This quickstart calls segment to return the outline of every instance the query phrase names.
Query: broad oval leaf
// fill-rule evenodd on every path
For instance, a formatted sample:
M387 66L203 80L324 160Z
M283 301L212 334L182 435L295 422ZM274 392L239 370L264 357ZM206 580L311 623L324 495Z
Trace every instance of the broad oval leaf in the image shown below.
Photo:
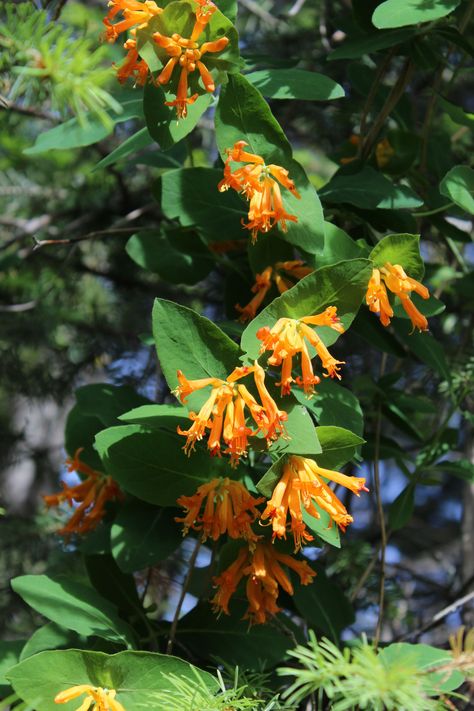
M51 577L47 575L23 575L12 580L12 589L24 599L27 604L50 620L61 626L86 636L97 636L131 647L135 646L135 640L132 628L119 617L115 606L96 592L93 588L63 576Z
M444 177L440 185L440 192L449 198L460 207L468 213L474 215L474 170L468 166L463 166L459 165L451 169Z
M96 436L96 447L107 471L121 486L124 490L145 501L162 506L176 506L176 501L179 496L193 494L200 485L217 476L229 476L230 465L225 459L211 458L205 446L197 447L191 457L186 456L182 449L185 438L165 430L148 430L139 425L125 425L104 430Z
M65 651L45 651L23 661L9 672L9 678L14 689L21 698L37 711L57 711L58 705L54 703L54 698L59 692L76 685L88 684L94 687L113 689L117 691L117 700L127 710L156 708L153 693L170 687L165 675L172 674L195 681L197 676L213 693L218 691L218 681L211 675L176 657L156 653L127 651L112 655L97 652L74 650ZM72 711L86 697L82 697L66 704L64 708Z
M164 299L156 299L153 309L153 333L161 367L169 387L173 389L177 384L177 369L182 370L188 379L193 379L213 377L225 379L238 364L239 347L211 321L188 308Z
M387 262L401 265L408 275L413 278L419 280L423 277L424 271L424 264L420 254L420 239L419 235L405 234L396 234L392 235L388 235L380 240L370 253L369 258L374 264L374 266L380 268Z
M342 427L332 426L318 426L316 430L322 449L322 454L317 456L317 463L321 466L328 469L337 469L341 467L353 458L359 447L366 441L354 433Z
M252 83L264 96L273 99L291 99L318 100L322 101L340 98L344 97L345 93L341 85L325 75L300 69L269 69L256 71L246 75L246 79Z
M387 0L376 8L372 16L372 22L377 28L382 29L400 27L426 22L430 22L444 17L452 12L460 4L461 0L423 0Z
M405 209L411 209L421 206L423 202L412 189L404 185L396 185L384 175L366 165L362 170L354 173L338 171L324 187L320 189L319 194L323 201L336 204L347 203L363 209L384 209L388 210Z

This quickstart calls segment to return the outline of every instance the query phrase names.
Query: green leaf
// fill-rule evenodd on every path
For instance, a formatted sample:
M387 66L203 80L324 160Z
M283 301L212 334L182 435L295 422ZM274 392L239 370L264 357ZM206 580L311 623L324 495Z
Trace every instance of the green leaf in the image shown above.
M445 669L438 672L429 672L430 668L441 667L452 664L453 658L450 651L440 649L424 644L395 643L384 648L379 651L379 657L389 669L393 666L411 667L423 674L420 678L426 693L431 696L437 696L456 690L464 681L464 675L458 670L450 672Z
M20 656L20 661L46 650L80 646L80 639L77 634L53 622L49 622L38 629L33 633L25 645Z
M102 425L106 427L119 424L119 416L132 408L147 404L151 401L140 395L131 386L116 386L106 383L95 383L78 388L75 393L78 405L82 413L86 415L93 416L99 419Z
M438 98L439 104L455 123L466 126L471 129L474 128L474 113L467 112L461 107L451 102L440 96Z
M466 459L462 459L460 460L452 461L446 460L439 462L434 466L427 469L430 472L443 474L447 473L474 484L474 464L470 461Z
M203 232L205 237L212 240L219 240L240 239L246 237L240 221L246 216L243 200L234 192L230 190L223 193L218 192L218 184L222 177L222 171L206 168L187 168L168 171L160 178L161 194L161 205L164 215L170 219L179 219L181 226L198 226Z
M426 22L430 22L444 17L450 13L459 5L461 0L423 0L387 0L380 5L375 10L372 17L372 22L377 28L382 29L401 27Z
M271 445L270 450L272 453L280 455L284 454L315 455L321 453L321 447L316 434L316 429L312 420L306 408L299 405L287 404L287 397L277 401L278 407L287 411L288 417L285 427L289 440L281 437Z
M274 163L287 169L301 195L301 200L296 199L288 190L282 190L285 209L298 218L298 222L290 224L286 233L274 228L270 234L263 236L270 238L275 233L285 240L309 252L322 249L324 242L324 220L319 198L301 166L292 157L291 147L282 130L259 91L241 75L233 75L222 89L216 111L216 138L221 156L225 161L226 149L230 148L238 141L243 140L248 143L248 150L263 157L267 164Z
M365 440L345 428L333 426L318 426L316 430L322 449L322 454L317 456L318 465L328 469L337 469L341 467L353 458L357 451L358 447L364 444Z
M320 426L330 426L345 427L360 436L363 434L364 426L363 412L358 399L350 390L330 379L323 379L318 385L314 396L309 400L300 389L294 389L293 394L296 399L314 414Z
M171 509L158 508L133 499L126 502L121 508L112 526L111 533L112 554L121 570L128 573L136 572L155 565L162 560L166 559L182 542L182 535L179 528L174 519L177 512Z
M245 608L234 599L230 604L231 615L222 615L217 618L208 603L200 604L180 620L177 631L177 640L187 649L202 658L212 661L216 658L225 659L227 663L241 666L250 669L261 669L264 663L266 668L270 668L285 657L286 650L292 645L291 640L281 629L269 624L249 627L248 622L242 619ZM284 623L284 615L279 618Z
M443 349L437 340L429 333L412 332L412 330L405 320L394 320L393 325L394 329L398 337L420 360L428 365L444 379L450 382L451 378L450 368Z
M179 228L159 231L149 230L137 233L130 238L126 245L126 251L130 258L141 267L159 275L162 280L176 284L195 284L206 277L213 265L208 251L195 231L183 230Z
M170 389L175 388L178 382L176 373L178 369L182 370L188 379L195 379L212 377L226 379L237 365L239 351L238 346L213 323L191 309L163 299L156 299L153 308L153 330L158 356L163 373Z
M330 52L327 57L328 61L359 58L366 54L370 54L405 42L412 38L414 34L413 30L403 29L405 30L389 30L385 32L376 32L357 37L351 38L343 42L341 46Z
M364 209L411 209L421 206L423 202L412 189L404 185L396 185L381 173L366 165L362 170L355 173L344 173L339 170L336 174L319 192L321 199L328 203L348 203Z
M93 170L96 171L100 169L103 169L117 162L126 158L134 153L143 149L152 143L152 139L146 127L139 130L131 136L126 139L109 154L107 156L97 163Z
M411 482L397 497L390 506L389 511L389 517L388 521L390 529L394 531L403 528L411 518L413 514L415 502L414 498L415 492L415 485Z
M18 663L21 652L25 644L25 640L0 640L0 687L9 685L6 676L6 675L12 667Z
M80 121L75 118L39 134L34 145L22 151L27 155L37 155L52 150L62 150L79 148L97 143L112 133L115 124L121 123L142 115L142 100L138 99L123 103L123 112L114 116L110 124L106 125L96 117L88 116Z
M186 118L177 120L175 107L165 105L165 101L175 98L170 94L165 92L160 86L150 82L146 85L144 90L143 109L148 133L164 152L180 141L194 129L202 115L212 103L212 95L206 94L198 97L194 104L189 105Z
M178 676L195 680L197 674L213 692L218 690L218 684L213 676L173 656L147 652L125 651L112 655L96 652L73 650L64 651L46 651L24 660L10 671L9 676L14 689L21 698L37 711L57 711L58 706L54 702L54 698L59 692L76 685L87 684L93 686L117 690L117 699L127 710L156 708L154 700L154 692L168 688L169 683L164 675L173 674ZM72 711L85 697L66 703L65 709Z
M73 630L82 635L89 636L93 635L119 643L132 648L135 643L133 630L118 616L115 606L96 592L93 588L62 576L52 577L45 575L25 575L12 579L12 588L32 608L60 626Z
M311 584L306 586L296 585L293 599L297 608L307 625L321 632L338 643L341 632L355 621L355 615L352 605L339 587L325 575L322 569L318 568L316 577Z
M349 327L357 312L366 290L371 273L370 261L363 259L356 259L321 268L299 281L295 286L277 298L249 323L242 335L241 346L251 361L258 357L261 344L255 333L262 327L267 326L272 327L278 319L283 317L296 319L322 312L329 306L336 306L345 330ZM317 332L327 345L334 343L340 334L327 327L317 327Z
M294 68L290 69L269 69L252 72L244 77L251 83L266 97L273 99L296 99L324 101L344 97L345 93L343 88L331 78L319 73Z
M409 277L419 280L423 277L424 271L424 264L420 254L420 239L419 235L404 234L393 234L382 238L369 255L369 259L373 262L375 267L382 268L387 261L394 265L396 264L401 265Z
M451 169L444 177L440 185L440 192L449 198L469 214L474 214L474 170L467 166L458 165Z
M324 249L320 252L315 252L308 256L308 262L315 267L329 266L338 262L353 259L368 257L370 249L363 239L355 241L345 232L340 228L328 222L324 222L325 234Z
M111 474L124 490L145 501L162 506L176 506L176 501L179 496L193 494L200 485L219 475L228 476L230 467L225 459L211 458L205 446L197 447L191 457L186 456L182 449L185 438L165 430L148 430L138 424L109 428L99 433L96 438L96 446L107 472Z
M178 425L183 426L188 418L188 412L186 408L177 404L176 405L158 404L151 404L135 408L127 412L120 416L119 420L127 423L134 424L144 425L149 428L165 429L174 433Z

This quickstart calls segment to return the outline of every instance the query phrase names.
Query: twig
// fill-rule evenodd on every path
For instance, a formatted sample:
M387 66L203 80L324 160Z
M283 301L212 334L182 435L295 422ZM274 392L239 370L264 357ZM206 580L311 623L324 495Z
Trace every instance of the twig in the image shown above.
M0 94L0 109L14 112L22 115L31 116L57 123L60 121L60 118L50 113L42 111L34 107L23 106L12 101Z
M35 244L32 251L35 251L46 246L72 244L83 241L95 239L98 237L110 236L116 234L129 234L135 232L140 228L135 226L135 227L112 228L94 231L82 236L62 239L42 240L37 240L35 237Z
M241 5L243 5L248 11L257 16L265 22L270 29L275 29L279 26L282 27L287 25L287 23L271 14L257 3L253 0L240 0Z
M367 159L371 153L373 147L387 118L395 107L403 95L406 87L413 73L414 66L411 60L407 59L400 75L397 81L393 87L382 109L363 143L361 151L361 156L363 160Z
M378 559L380 551L380 544L379 544L372 559L363 572L350 597L350 601L354 602L358 596L362 588L369 576L373 570Z
M439 624L450 614L474 599L474 591L471 592L456 600L452 603L435 614L429 622L416 630L407 634L400 638L400 642L413 637L417 637L432 628Z
M374 485L380 529L381 542L380 543L380 575L379 598L379 612L374 641L374 646L377 650L380 639L383 622L384 608L385 588L387 534L381 492L379 463L380 465L380 441L381 437L382 405L380 401L377 410L375 431L374 454ZM382 377L385 371L387 356L384 352L382 356L380 368L380 377Z
M167 646L166 653L171 655L176 634L176 631L181 610L194 568L201 545L201 540L197 538L195 547L188 564L188 571L185 579L182 588L171 626Z
M358 148L358 154L360 155L362 151L365 131L367 123L367 119L381 82L387 71L395 52L393 47L388 54L384 58L377 70L362 111L360 122L359 132L360 140Z

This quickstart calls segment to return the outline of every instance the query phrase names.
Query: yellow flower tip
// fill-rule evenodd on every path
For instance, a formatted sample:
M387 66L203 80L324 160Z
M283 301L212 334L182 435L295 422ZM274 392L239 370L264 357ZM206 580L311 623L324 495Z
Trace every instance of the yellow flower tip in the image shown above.
M90 685L80 685L71 687L60 693L54 699L55 703L62 704L79 697L84 694L87 695L80 707L75 711L87 711L92 707L98 711L125 711L125 708L115 698L117 692L113 689L104 689L100 687L94 687Z
M55 703L59 704L66 703L71 700L76 698L81 695L85 693L89 693L94 688L89 685L76 685L58 693L54 699Z

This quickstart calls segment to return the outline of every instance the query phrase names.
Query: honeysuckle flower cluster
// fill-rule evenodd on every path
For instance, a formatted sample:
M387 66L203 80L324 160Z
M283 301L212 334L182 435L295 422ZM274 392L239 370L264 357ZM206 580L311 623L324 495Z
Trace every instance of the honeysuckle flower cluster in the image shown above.
M412 322L413 328L422 331L428 330L428 323L426 318L417 308L411 299L411 293L415 292L424 299L429 299L429 291L424 285L408 276L400 265L393 265L387 261L383 267L373 269L366 295L366 301L370 311L380 315L380 320L383 326L388 326L394 314L388 295L387 290L399 297L402 306Z
M302 278L313 272L313 269L304 265L303 260L289 260L291 261L277 262L272 266L268 266L260 273L256 273L256 281L251 290L255 295L247 305L242 307L237 303L235 307L240 314L239 321L244 322L252 320L262 304L266 295L274 282L280 294L284 293Z
M82 704L75 710L78 711L112 711L126 711L123 705L117 701L115 697L117 692L113 689L106 689L99 687L94 687L87 684L73 686L57 694L54 700L58 704L63 704L75 699L85 694L87 695Z
M269 444L285 433L284 424L287 418L287 413L279 409L265 386L265 374L263 369L256 361L254 366L244 366L235 368L225 381L214 377L195 380L188 380L182 372L178 371L178 386L174 392L184 404L189 394L207 387L212 386L211 394L198 413L190 412L189 416L194 424L187 430L178 429L178 433L187 437L184 449L187 454L191 454L195 447L196 442L202 440L208 429L209 433L207 446L212 456L229 455L231 465L236 467L241 457L246 456L248 448L248 438L261 434ZM237 382L252 373L261 402L259 403L244 384ZM252 429L247 423L247 413L251 418L256 428ZM227 447L222 452L221 439Z
M302 586L311 583L316 574L306 562L297 560L290 555L278 551L269 543L264 543L257 542L253 547L245 546L241 548L234 562L215 579L217 591L212 601L215 611L229 614L229 602L243 578L247 578L246 591L248 606L245 616L252 624L264 624L270 616L277 614L280 610L277 604L280 588L292 596L294 591L290 580L282 565L291 569L299 576Z
M67 537L73 534L82 534L95 529L105 515L105 506L107 502L122 499L123 495L119 487L112 477L93 469L80 459L80 454L83 450L81 448L76 451L74 458L65 460L68 472L77 472L85 477L80 483L74 486L69 486L62 481L63 491L56 494L43 496L43 499L48 507L58 506L62 503L67 502L71 508L75 508L74 512L65 526L58 530L59 534Z
M225 478L218 478L200 486L194 495L178 497L177 504L185 509L186 513L185 517L176 517L175 521L183 524L183 536L191 529L201 532L201 537L203 542L210 538L215 541L222 535L226 533L232 539L240 538L254 542L258 538L250 526L260 514L256 507L266 499L262 497L254 498L242 483Z
M233 147L226 150L227 156L224 169L224 178L218 185L218 190L222 192L231 188L242 194L249 200L248 223L242 222L243 226L251 232L252 242L256 241L259 233L266 233L278 224L281 230L287 232L286 221L297 222L297 217L287 212L284 207L280 185L286 189L295 197L300 199L300 195L297 190L294 181L290 179L288 170L280 166L273 164L266 165L262 157L244 150L248 144L243 140L235 142ZM245 163L245 165L232 171L230 162Z
M338 472L319 467L314 460L294 455L287 458L283 468L283 474L266 506L261 516L262 521L269 519L273 533L273 538L286 538L288 527L293 535L296 551L300 550L304 543L313 541L314 537L308 531L303 519L303 509L312 517L320 519L319 508L330 514L330 526L334 521L343 532L353 519L346 508L323 479L327 479L350 490L358 496L362 490L367 491L364 478L347 476ZM288 525L288 515L291 521Z
M256 336L262 341L261 352L272 351L272 355L268 359L268 364L274 366L282 366L280 383L282 395L289 395L293 383L302 388L307 396L311 397L314 393L314 386L320 382L320 378L314 374L310 355L306 341L315 349L324 369L328 371L323 375L327 377L342 379L339 373L340 366L345 362L336 360L329 352L321 339L310 326L327 326L343 334L344 329L337 315L337 307L330 306L323 313L298 319L280 318L272 328L264 327L258 330ZM302 375L293 379L293 359L297 354L301 354L301 369Z
M148 22L163 11L153 0L146 0L142 2L135 0L108 0L109 11L103 22L106 28L105 33L105 38L109 43L114 43L122 32L130 31L131 37L126 40L123 46L128 51L123 64L116 68L118 81L123 84L129 77L134 78L136 84L142 85L146 83L149 73L148 64L138 56L136 34L137 30L142 29L147 26ZM122 12L122 19L116 23L111 22Z
M198 43L199 38L217 8L215 4L208 0L197 0L196 17L194 26L189 38L183 38L178 33L174 33L170 36L165 36L158 32L153 33L153 41L166 52L169 58L157 79L158 84L165 85L171 81L175 67L179 67L180 71L175 100L165 103L166 105L176 107L178 119L187 117L187 106L194 103L198 97L198 93L188 96L188 89L189 75L198 70L206 92L212 93L215 89L215 83L210 71L202 60L205 54L221 52L228 45L229 40L226 36L213 41Z

